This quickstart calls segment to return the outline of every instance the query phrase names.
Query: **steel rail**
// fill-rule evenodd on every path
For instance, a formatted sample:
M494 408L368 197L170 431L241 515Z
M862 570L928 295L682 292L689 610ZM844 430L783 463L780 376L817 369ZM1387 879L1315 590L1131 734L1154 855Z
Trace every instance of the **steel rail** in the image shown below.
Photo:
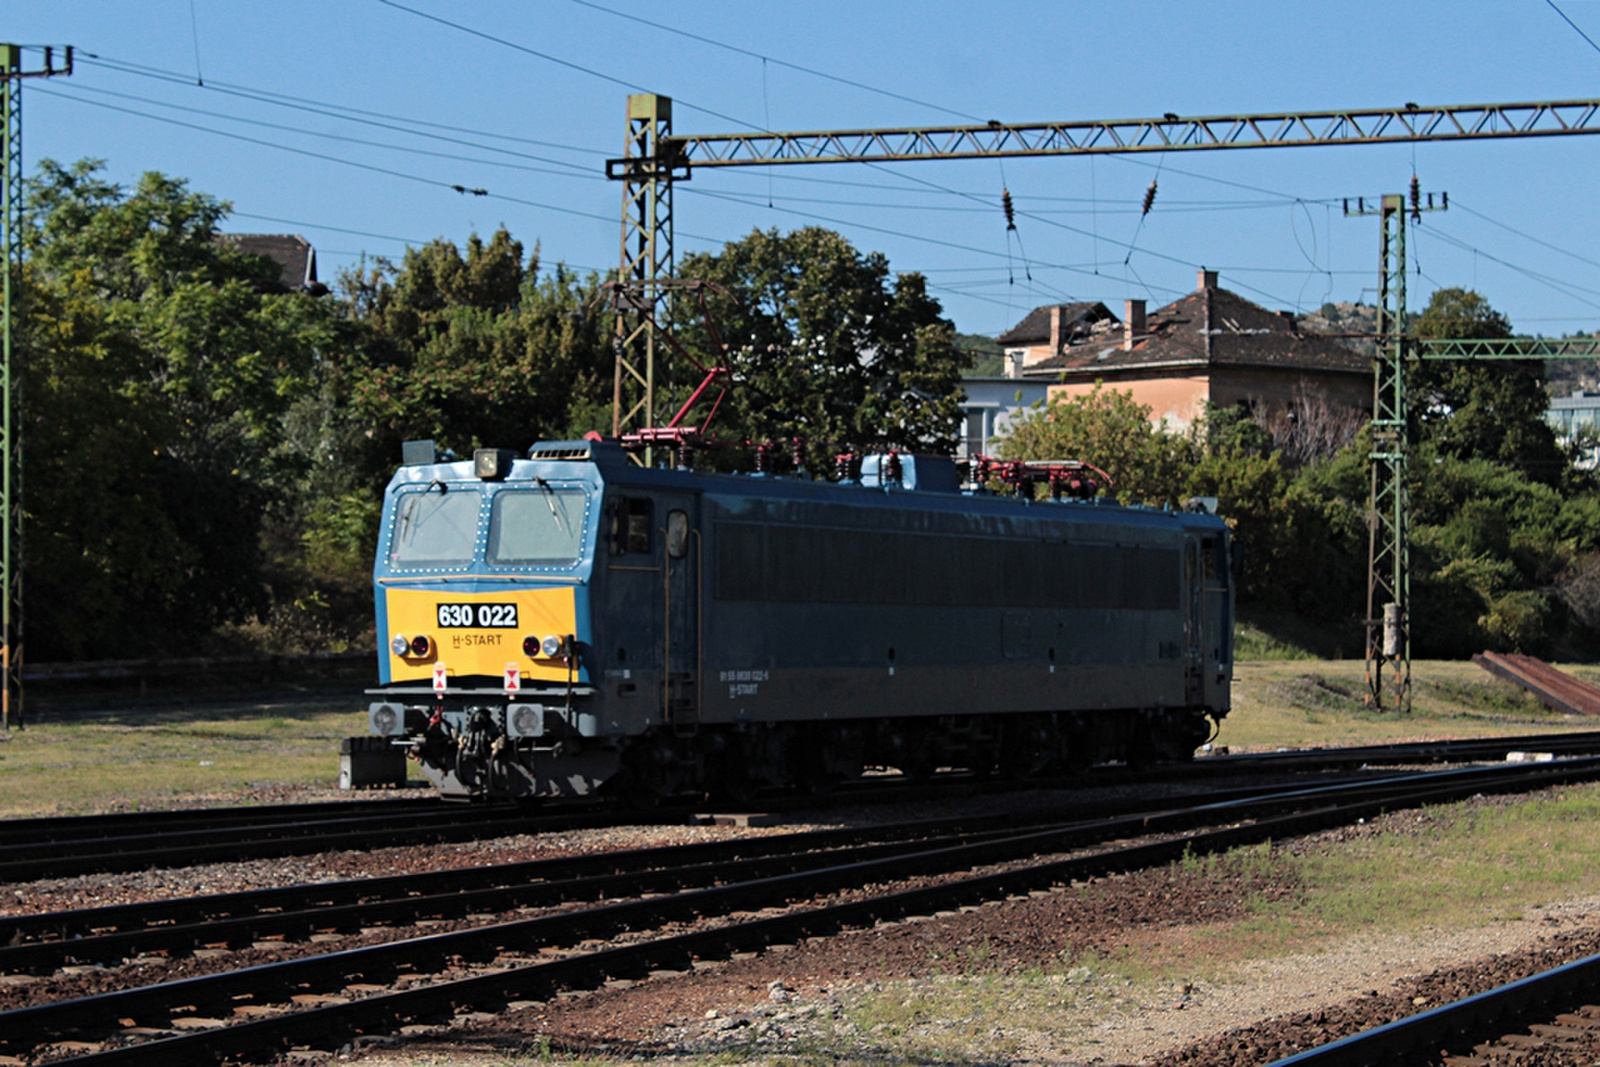
M189 1063L206 1056L260 1054L288 1041L320 1040L469 1004L499 1006L509 999L544 997L564 988L592 988L609 977L635 977L655 969L842 928L988 900L1081 879L1325 828L1390 809L1452 800L1488 791L1506 791L1600 777L1600 759L1415 777L1435 779L1404 793L1389 787L1377 794L1315 804L1309 810L1218 829L1176 834L1166 840L1044 862L907 890L598 951L260 1020L98 1052L79 1059L86 1063ZM335 953L0 1013L0 1047L19 1053L62 1036L116 1038L126 1020L160 1026L181 1010L230 1012L241 1001L261 1004L318 989L343 989L352 980L382 981L453 961L493 959L504 952L521 953L716 915L812 898L819 893L1015 860L1062 847L1070 829L1044 831L736 883ZM1243 818L1243 804L1210 805L1216 823Z
M8 847L0 867L0 884L89 873L125 871L208 862L280 857L325 851L466 840L612 825L617 821L615 813L590 811L529 815L508 806L490 808L442 805L427 811L361 816L349 819L272 822L260 827L228 827L69 841L60 840ZM682 817L669 812L634 817L637 822L675 821Z
M1414 1063L1437 1056L1442 1047L1505 1032L1509 1028L1535 1022L1551 1010L1559 1011L1593 1000L1600 978L1600 955L1593 955L1478 994L1275 1061L1270 1067L1371 1067L1383 1064Z
M459 894L509 884L560 880L670 865L768 855L787 848L829 849L886 840L975 832L999 825L1013 827L1109 818L1127 811L1120 801L1061 800L1039 806L1023 821L1010 814L928 819L858 830L821 831L529 861L521 863L306 884L25 915L0 916L0 974L39 967L52 958L51 950L33 947L35 943L71 939L75 962L112 959L119 943L172 950L185 944L185 930L224 920L245 920L265 912L277 915L313 908L333 908L356 903L377 904L397 897L415 899L436 893ZM1290 785L1278 784L1206 790L1159 798L1164 809L1257 798L1269 793L1285 795ZM1371 754L1388 749L1356 750L1351 763L1382 762ZM1228 759L1249 760L1255 757L1220 757L1200 762L1217 771ZM1311 785L1324 790L1343 783L1324 779ZM153 940L139 940L150 926L160 928ZM1266 754L1267 761L1283 761L1285 754ZM1310 766L1324 767L1324 761L1312 759Z
M36 973L65 964L110 963L148 952L183 954L198 946L236 945L274 937L430 919L682 889L824 865L847 847L856 858L1016 834L1023 827L1086 825L1079 847L1122 835L1180 828L1202 817L1173 814L1188 809L1208 813L1223 803L1254 802L1253 815L1301 803L1344 787L1375 788L1381 779L1322 784L1305 789L1265 786L1164 798L1161 810L1115 815L1108 804L1072 804L1040 809L1023 819L1011 814L916 821L869 828L817 831L450 870L119 905L76 911L0 917L0 974ZM1407 776L1393 781L1403 793L1417 778Z
M1181 117L1030 123L989 123L934 126L662 136L659 157L650 165L693 169L737 166L1128 153L1458 140L1485 140L1600 133L1600 99L1573 99L1556 101L1419 107L1410 103L1399 107ZM608 177L623 178L642 162L635 159L608 160Z
M1283 767L1442 762L1465 762L1489 759L1504 759L1510 752L1521 751L1547 752L1558 755L1571 755L1600 752L1600 729L1567 732L1414 742L1386 745L1299 749L1267 753L1240 753L1195 760L1196 764L1223 766L1270 765Z
M343 817L401 811L410 805L415 812L443 807L445 803L431 795L400 798L366 799L289 804L130 812L73 816L53 816L0 821L0 847L56 841L81 841L98 838L223 826L264 825L276 822L299 822L322 817Z

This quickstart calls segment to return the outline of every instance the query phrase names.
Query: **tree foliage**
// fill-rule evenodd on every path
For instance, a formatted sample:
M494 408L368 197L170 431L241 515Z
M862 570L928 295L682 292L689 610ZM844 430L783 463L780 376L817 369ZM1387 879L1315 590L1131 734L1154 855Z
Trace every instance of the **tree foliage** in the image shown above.
M409 251L399 265L381 261L374 269L348 275L343 282L366 330L359 356L338 371L338 387L349 396L351 416L375 430L372 441L378 453L391 462L401 440L431 438L463 452L477 446L525 448L535 440L595 429L594 412L610 395L612 362L610 318L589 312L596 281L580 279L560 267L541 278L537 251L525 259L522 245L501 228L486 243L473 235L464 252L443 239Z
M1408 385L1417 439L1434 442L1443 454L1457 459L1491 458L1516 468L1535 480L1554 485L1569 466L1544 418L1548 405L1542 361L1428 361L1415 362L1408 370ZM1438 289L1414 326L1419 337L1450 340L1511 338L1511 323L1478 293L1458 288Z
M30 643L35 658L202 648L219 624L244 620L266 609L265 565L257 530L271 503L263 490L269 478L276 422L313 383L315 348L331 333L331 312L307 295L271 291L277 267L216 240L226 205L161 175L147 174L131 192L104 181L94 161L66 167L45 161L33 191L23 298L29 310L22 340Z
M1190 472L1200 455L1192 440L1150 423L1151 409L1134 401L1131 392L1108 389L1098 382L1089 393L1073 396L1058 392L1047 404L1037 404L1015 422L999 450L1004 459L1077 459L1105 470L1112 482L1110 492L1123 502L1175 505L1186 493Z
M701 279L715 285L707 304L717 331L728 345L736 382L721 420L722 432L754 440L802 438L813 443L814 460L846 446L865 448L900 447L939 452L954 451L960 416L960 376L968 358L956 348L954 330L918 273L890 275L886 258L880 253L861 254L839 234L813 226L787 233L757 231L717 252L687 256L679 268L680 277ZM674 310L679 330L691 348L710 355L714 350L707 326L689 300L679 300ZM691 385L680 372L679 395Z

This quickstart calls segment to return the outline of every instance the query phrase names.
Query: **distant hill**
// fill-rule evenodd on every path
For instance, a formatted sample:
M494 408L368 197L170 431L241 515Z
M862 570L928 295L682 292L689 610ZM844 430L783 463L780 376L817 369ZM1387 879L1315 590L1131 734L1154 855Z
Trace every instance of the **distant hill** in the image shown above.
M1375 335L1377 309L1369 304L1325 303L1318 311L1295 317L1302 330L1328 335L1349 334ZM1569 396L1580 390L1600 391L1600 360L1552 360L1545 363L1546 390L1551 397ZM1358 337L1338 337L1339 342L1370 357L1375 354L1375 341ZM1575 338L1598 337L1600 333L1582 331L1565 336Z
M1376 332L1377 310L1375 306L1348 302L1324 303L1318 311L1296 316L1296 321L1301 331L1331 336L1341 344L1369 357L1375 355L1376 347L1373 337Z
M1600 360L1550 360L1545 363L1546 390L1552 398L1571 396L1580 391L1600 391ZM1564 335L1564 339L1592 338L1600 334L1580 331L1569 335Z

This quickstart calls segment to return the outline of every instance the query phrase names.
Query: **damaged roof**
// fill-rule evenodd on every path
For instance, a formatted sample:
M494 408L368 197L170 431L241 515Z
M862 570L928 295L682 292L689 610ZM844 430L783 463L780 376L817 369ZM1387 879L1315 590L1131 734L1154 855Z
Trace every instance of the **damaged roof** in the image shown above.
M1063 337L1071 337L1078 333L1087 333L1090 326L1104 320L1117 321L1111 311L1101 302L1085 301L1036 307L1015 326L997 336L996 340L1001 346L1047 343L1051 340L1051 323L1053 310L1060 308Z
M1075 372L1132 369L1153 364L1235 365L1370 374L1370 359L1325 336L1300 330L1291 312L1272 312L1224 288L1209 286L1194 291L1172 303L1147 314L1146 330L1135 336L1132 350L1125 348L1120 337L1069 345L1064 351L1030 366L1027 373L1050 373L1071 375Z

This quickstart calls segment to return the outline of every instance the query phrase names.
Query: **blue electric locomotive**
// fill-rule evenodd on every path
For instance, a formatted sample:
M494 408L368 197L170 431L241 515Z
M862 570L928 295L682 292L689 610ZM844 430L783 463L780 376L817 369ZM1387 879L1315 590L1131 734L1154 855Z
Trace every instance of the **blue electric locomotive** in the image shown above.
M381 677L368 712L371 730L407 747L443 795L533 798L585 795L603 790L652 795L826 784L886 766L919 776L944 766L1050 779L1097 761L1187 759L1229 709L1233 618L1228 528L1213 515L1126 507L1100 501L1044 502L960 489L952 460L921 456L867 457L860 479L846 482L641 468L612 440L537 443L523 459L505 450L480 450L471 462L419 462L400 468L387 490L375 572Z

